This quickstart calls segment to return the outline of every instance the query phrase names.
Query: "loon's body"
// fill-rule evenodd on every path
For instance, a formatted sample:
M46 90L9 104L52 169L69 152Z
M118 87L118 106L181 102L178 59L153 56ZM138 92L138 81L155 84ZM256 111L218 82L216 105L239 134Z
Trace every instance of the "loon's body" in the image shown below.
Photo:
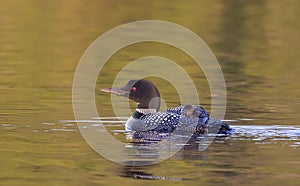
M208 128L219 128L216 133L229 134L231 129L230 129L229 125L219 120L211 119L209 115L201 106L193 105L186 105L168 109L163 112L158 112L160 105L160 95L158 90L152 82L142 79L140 80L130 80L124 87L118 88L109 88L101 89L102 91L126 97L138 103L138 106L133 114L127 121L125 125L125 130L128 131L134 132L134 138L158 138L159 140L161 134L166 134L174 132L177 129L191 131L192 135L198 136L204 134Z

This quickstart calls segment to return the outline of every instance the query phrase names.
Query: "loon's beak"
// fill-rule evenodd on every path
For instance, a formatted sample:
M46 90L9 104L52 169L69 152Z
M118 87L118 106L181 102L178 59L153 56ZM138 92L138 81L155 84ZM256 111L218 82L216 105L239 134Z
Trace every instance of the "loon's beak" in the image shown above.
M121 96L129 98L129 95L131 90L134 85L138 80L129 80L127 84L125 86L117 88L105 88L101 89L101 91L106 92L117 95L117 96Z
M129 96L129 94L130 92L121 88L105 88L101 89L102 92L106 92L117 95L118 96L130 97Z

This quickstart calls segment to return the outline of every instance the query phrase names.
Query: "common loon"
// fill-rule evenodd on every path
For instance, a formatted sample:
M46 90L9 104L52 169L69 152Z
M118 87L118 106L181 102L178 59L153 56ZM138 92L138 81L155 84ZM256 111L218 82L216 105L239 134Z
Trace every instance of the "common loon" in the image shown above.
M195 105L187 105L170 108L163 112L158 112L160 107L160 94L156 86L151 82L144 79L138 80L129 80L125 86L118 88L103 88L101 91L117 95L126 97L138 103L136 110L128 120L125 125L125 131L134 131L134 138L158 138L158 141L161 137L160 134L172 133L178 126L187 130L192 130L193 136L198 136L204 134L208 128L218 127L216 133L223 134L229 134L231 130L229 125L222 121L210 118L210 116L201 106ZM190 128L189 123L196 123L197 123Z

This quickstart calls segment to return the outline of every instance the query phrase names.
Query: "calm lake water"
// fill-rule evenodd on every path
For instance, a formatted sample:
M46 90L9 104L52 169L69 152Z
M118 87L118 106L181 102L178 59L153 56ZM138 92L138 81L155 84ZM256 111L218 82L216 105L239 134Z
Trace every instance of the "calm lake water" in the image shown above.
M300 99L299 77L300 71L300 43L299 0L285 1L275 0L271 1L257 0L235 1L168 1L83 1L75 0L51 1L23 0L1 1L0 12L0 96L0 185L132 185L287 185L299 185L300 175L300 125L299 121ZM200 152L195 145L188 146L173 157L159 164L142 167L127 167L110 162L91 149L80 133L74 122L66 122L61 120L74 120L72 105L72 86L74 73L81 57L89 45L98 37L113 28L125 23L148 19L170 21L186 27L196 33L209 45L219 62L224 74L227 90L227 106L225 118L236 129L237 133L229 137L217 139L206 151ZM189 56L178 49L160 43L140 43L125 48L115 53L103 69L97 81L96 90L110 86L120 69L130 62L141 57L153 55L169 58L177 63L188 72L195 81L202 105L209 111L211 102L210 92L205 76ZM163 80L153 78L159 88L168 107L177 105L181 102L173 86L166 86ZM109 95L95 91L97 108L101 116L114 116ZM117 139L124 140L124 135L120 130L124 127L118 125L110 127ZM120 98L120 102L128 101Z

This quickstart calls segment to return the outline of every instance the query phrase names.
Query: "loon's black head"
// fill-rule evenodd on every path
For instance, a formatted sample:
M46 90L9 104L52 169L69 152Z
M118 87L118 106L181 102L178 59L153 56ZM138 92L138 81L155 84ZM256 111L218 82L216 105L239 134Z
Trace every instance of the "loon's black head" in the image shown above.
M139 79L141 80L129 80L127 84L125 86L118 88L105 88L101 89L101 91L110 93L115 94L119 96L123 96L128 98L138 103L138 108L149 109L149 108L159 110L160 106L160 94L158 90L155 85L151 82L147 80L143 79Z

